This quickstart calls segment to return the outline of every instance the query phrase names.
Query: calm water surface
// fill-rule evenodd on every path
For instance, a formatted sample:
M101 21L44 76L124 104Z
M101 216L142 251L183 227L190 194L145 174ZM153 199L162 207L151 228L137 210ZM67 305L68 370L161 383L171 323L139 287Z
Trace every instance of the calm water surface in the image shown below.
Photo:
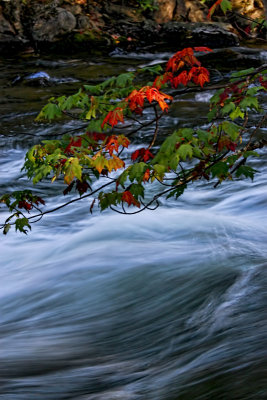
M123 216L109 212L89 214L90 202L85 201L44 218L27 237L11 232L0 240L0 400L267 400L267 156L262 150L261 157L251 164L261 171L252 183L248 180L226 183L214 190L211 183L196 183L177 201L164 201L157 212L147 212L134 216ZM168 58L169 53L155 55L146 54L94 59L84 55L70 58L34 57L0 60L1 145L0 178L1 192L32 187L20 169L29 146L40 141L42 136L54 137L67 129L79 128L79 123L71 121L62 125L35 125L34 116L51 95L74 92L81 83L99 81L114 74ZM181 97L162 123L167 132L175 126L204 125L210 92ZM25 81L13 86L7 85L20 75L27 75L41 71L50 75L53 85L49 87L32 86ZM47 207L63 202L61 181L51 185L44 181L35 190L44 197L51 196ZM258 64L267 57L265 51L247 50L247 56ZM139 140L146 142L149 132L143 132ZM0 212L1 221L8 215L2 206Z

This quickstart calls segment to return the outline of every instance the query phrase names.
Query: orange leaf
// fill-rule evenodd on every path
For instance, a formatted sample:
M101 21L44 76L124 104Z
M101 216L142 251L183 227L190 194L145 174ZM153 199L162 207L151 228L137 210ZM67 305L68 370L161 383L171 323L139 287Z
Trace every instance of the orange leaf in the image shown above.
M213 50L207 47L194 47L194 50L199 52L203 52L207 53L208 52L212 52Z
M184 72L181 72L178 76L173 79L173 85L176 89L179 84L183 84L185 87L190 79L187 73L187 71L182 71Z
M101 125L101 128L103 128L105 124L109 123L112 127L116 125L117 125L118 122L120 122L124 123L123 113L123 109L121 107L117 107L112 111L109 112L103 121Z
M150 176L150 171L151 170L147 169L146 170L143 177L143 181L145 182L149 180Z
M206 68L202 67L192 67L188 74L188 79L191 80L191 79L193 80L195 84L199 84L202 88L205 82L209 82L209 72Z
M111 135L113 136L108 137L107 142L105 146L105 148L109 153L111 155L113 154L113 150L114 151L118 152L119 148L119 146L118 139L116 135Z
M113 154L113 158L107 161L107 168L109 171L110 173L112 170L116 170L115 171L125 166L125 164L123 160L122 160L118 157Z
M128 205L129 207L131 204L136 206L136 207L140 208L140 202L137 201L134 197L130 191L124 191L122 194L122 201L126 202Z

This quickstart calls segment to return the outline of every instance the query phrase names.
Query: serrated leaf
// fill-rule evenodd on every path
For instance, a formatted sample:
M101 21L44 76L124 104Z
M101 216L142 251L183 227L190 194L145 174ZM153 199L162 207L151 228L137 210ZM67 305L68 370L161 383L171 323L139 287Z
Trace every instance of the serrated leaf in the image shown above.
M183 144L179 147L178 152L178 153L182 160L186 160L187 157L192 158L193 153L193 149L191 145L189 144Z
M180 160L180 157L178 153L175 153L171 158L169 164L170 168L175 171L176 170Z
M220 6L222 10L224 13L225 14L229 9L229 11L232 10L232 5L230 1L226 0L222 0L220 4Z
M143 162L139 162L132 165L130 170L129 173L129 178L132 183L135 179L138 182L142 181L143 175L145 171L147 168L147 164Z
M31 227L27 218L25 217L21 218L17 218L17 220L15 222L15 228L16 232L18 230L23 233L27 234L28 233L27 229L28 227L31 231Z
M252 73L255 71L255 68L251 67L251 68L244 70L240 70L242 71L235 72L231 74L231 78L241 77Z
M133 183L130 187L130 191L137 199L140 195L143 199L144 197L144 187L140 184Z
M132 83L132 82L134 78L134 73L132 72L127 72L129 73L124 73L117 76L116 81L116 86L117 86L121 88L125 87L128 84Z
M88 91L90 95L100 95L102 91L99 85L83 85L83 88L87 91Z
M214 177L216 176L220 178L225 176L227 174L229 167L227 164L221 161L219 162L218 162L210 168L213 178Z
M240 107L236 107L236 109L231 112L230 115L229 115L232 120L234 120L239 117L243 119L244 119L244 112L241 111Z
M224 121L221 126L224 132L229 135L229 136L233 141L236 140L239 135L240 131L241 128L237 125L236 124L229 121Z
M166 198L168 199L168 198L176 196L175 197L176 199L182 195L183 194L186 187L186 185L182 184L184 185L181 185L176 188L168 194Z
M64 170L63 170L65 175L64 178L64 182L69 185L70 185L74 178L77 178L78 180L82 180L82 167L79 163L79 159L75 157L76 158L69 158L64 165Z
M258 171L249 166L244 165L240 165L242 166L239 166L235 173L236 176L239 177L242 175L243 175L252 179L253 180L255 172L259 172Z
M247 96L240 102L239 107L242 109L246 109L248 108L253 109L253 108L257 110L259 109L258 99L255 97Z
M231 103L226 104L221 110L222 115L228 114L233 111L235 110L235 104L233 102L229 102Z

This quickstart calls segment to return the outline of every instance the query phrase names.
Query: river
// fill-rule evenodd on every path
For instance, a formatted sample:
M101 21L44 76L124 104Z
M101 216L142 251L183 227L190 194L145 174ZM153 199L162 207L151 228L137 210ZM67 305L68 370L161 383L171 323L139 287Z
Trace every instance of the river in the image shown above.
M248 179L227 182L213 190L212 183L197 182L178 200L163 201L157 211L147 211L134 216L117 215L110 211L89 213L90 204L87 200L44 217L28 235L11 232L0 240L0 400L267 400L267 388L267 153L261 150L261 157L252 161L252 166L260 171L252 182ZM1 192L31 188L31 184L20 170L27 149L43 137L55 137L68 129L79 128L79 122L71 121L62 124L36 124L33 118L50 97L75 91L80 84L97 82L111 75L169 58L169 53L141 53L97 58L83 54L74 57L32 56L0 59L0 100ZM210 92L185 95L178 99L168 117L163 120L163 127L170 130L173 125L204 124ZM62 203L62 182L49 183L45 180L35 188L47 201L47 207ZM10 85L16 77L41 71L50 75L53 84L47 87L33 86L26 80ZM259 63L266 59L266 51L241 49L248 59ZM2 205L0 211L1 222L8 216Z

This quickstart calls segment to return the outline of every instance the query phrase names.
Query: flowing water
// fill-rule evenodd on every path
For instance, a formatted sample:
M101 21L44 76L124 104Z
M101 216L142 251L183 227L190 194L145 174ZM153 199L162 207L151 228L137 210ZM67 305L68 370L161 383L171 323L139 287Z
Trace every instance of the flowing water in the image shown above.
M0 240L0 400L7 400L250 400L266 400L267 392L267 155L261 150L261 157L251 164L260 171L254 179L226 183L214 190L212 183L196 183L178 200L163 201L157 212L149 211L133 216L118 215L108 211L91 216L89 212L90 202L85 201L47 216L26 236L12 232ZM169 54L136 54L117 57L93 59L85 54L76 58L34 57L0 60L1 80L1 137L0 180L1 192L32 187L21 169L26 150L43 137L54 137L68 129L79 129L79 123L74 121L51 125L35 124L34 117L50 96L73 92L82 83L99 81L114 74L154 62L166 60ZM162 123L167 132L174 126L204 125L210 92L182 96ZM34 189L47 199L48 207L63 202L61 181L52 185L44 181ZM53 86L33 86L29 80L39 71L50 75ZM249 57L260 63L266 56L266 51L247 51ZM8 215L1 206L1 221ZM148 131L140 138L145 142ZM15 78L24 75L24 81Z

